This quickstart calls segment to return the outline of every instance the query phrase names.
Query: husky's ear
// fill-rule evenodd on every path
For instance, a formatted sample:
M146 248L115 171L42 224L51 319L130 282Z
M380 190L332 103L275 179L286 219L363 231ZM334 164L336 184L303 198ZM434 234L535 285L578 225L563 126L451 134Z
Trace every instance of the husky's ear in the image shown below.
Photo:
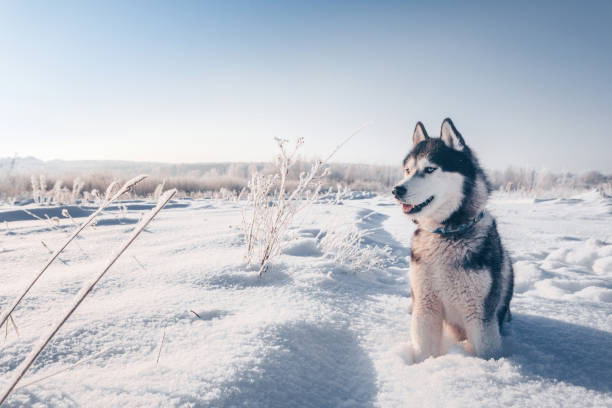
M415 146L419 143L427 139L429 139L429 137L427 133L423 124L419 121L416 125L413 136L413 145Z
M456 150L461 151L464 149L465 145L464 139L455 127L451 119L447 118L442 122L440 137L445 144L449 147Z

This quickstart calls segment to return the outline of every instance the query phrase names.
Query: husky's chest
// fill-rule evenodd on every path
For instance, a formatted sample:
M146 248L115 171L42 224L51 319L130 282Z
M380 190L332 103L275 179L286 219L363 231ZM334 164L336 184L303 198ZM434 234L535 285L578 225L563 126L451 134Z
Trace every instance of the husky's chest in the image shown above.
M491 283L490 272L484 268L476 267L469 262L471 254L481 245L482 239L479 234L471 234L464 238L454 238L446 237L420 230L413 238L410 274L411 278L411 284L415 292L432 294L441 301L446 311L453 310L459 305L461 309L470 304L480 304L489 291Z

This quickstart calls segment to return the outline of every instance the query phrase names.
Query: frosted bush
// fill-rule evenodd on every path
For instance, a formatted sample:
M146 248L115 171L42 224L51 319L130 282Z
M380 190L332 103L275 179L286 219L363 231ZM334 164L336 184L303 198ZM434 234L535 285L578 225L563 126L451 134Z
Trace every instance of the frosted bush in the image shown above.
M349 267L355 270L374 270L383 268L388 260L393 258L391 252L391 248L387 246L382 247L378 246L365 244L365 238L369 235L375 233L377 229L363 230L358 228L356 224L341 226L335 226L319 233L319 247L324 256L330 259L335 263Z
M55 204L65 204L74 202L72 193L67 187L63 186L62 180L57 180L54 185L53 189L51 191L53 202Z
M246 239L246 258L249 265L256 261L260 275L266 270L270 260L280 252L281 240L297 212L317 201L321 186L321 180L327 173L327 167L319 160L312 162L309 170L300 173L298 181L290 187L288 181L289 171L296 162L295 157L303 142L302 138L298 139L292 152L288 152L287 147L288 141L284 139L276 139L280 149L280 153L275 160L276 173L265 175L258 172L253 173L247 187L247 204L243 209L243 216L242 229Z
M238 200L239 195L236 191L228 189L221 187L219 191L217 192L213 192L212 194L212 198L221 200L230 201L234 201Z

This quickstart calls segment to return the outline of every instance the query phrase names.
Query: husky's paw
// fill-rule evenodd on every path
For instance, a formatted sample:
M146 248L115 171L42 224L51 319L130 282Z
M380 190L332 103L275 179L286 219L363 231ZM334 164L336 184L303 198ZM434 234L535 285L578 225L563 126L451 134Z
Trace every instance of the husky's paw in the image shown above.
M488 324L473 324L467 328L468 340L471 345L475 355L480 358L487 359L495 358L496 359L502 357L502 340L497 323L493 322Z
M489 359L498 359L503 356L503 351L502 347L501 340L500 338L499 341L495 341L499 339L494 339L489 343L482 344L474 350L477 357L488 360Z

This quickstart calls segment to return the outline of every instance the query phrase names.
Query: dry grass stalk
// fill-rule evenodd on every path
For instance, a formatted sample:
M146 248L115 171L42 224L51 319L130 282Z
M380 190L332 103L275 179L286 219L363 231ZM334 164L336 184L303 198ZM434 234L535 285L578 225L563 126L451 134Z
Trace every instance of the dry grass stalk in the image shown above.
M49 225L51 229L56 229L57 227L52 223L48 217L47 218L43 218L38 216L30 211L26 209L21 210L23 211L27 214L40 221L42 221Z
M20 337L19 331L17 326L12 316L11 315L10 320L12 325L18 337ZM9 325L7 324L5 327L5 340L7 339L8 335L8 329Z
M160 345L157 356L156 362L156 366L158 365L161 353L163 346L163 345L165 338L166 332L164 329L162 338L160 344Z
M53 255L53 252L45 242L44 240L41 240L41 243L48 252L49 254ZM64 264L67 265L68 263L60 257L57 258L57 259Z
M52 338L83 301L93 288L139 235L144 229L169 201L176 194L176 190L169 190L162 196L157 204L141 222L119 249L111 258L103 270L88 283L76 296L72 305L44 338L30 353L17 369L14 377L10 382L8 387L0 398L0 405L5 401L25 373Z
M16 299L10 307L4 312L0 318L0 328L5 323L7 319L21 301L33 286L44 273L52 263L60 254L88 224L89 224L110 204L124 194L128 192L137 184L146 178L146 175L140 175L126 182L122 188L113 196L106 201L102 203L100 207L83 222L79 228L74 231L61 247L56 250L51 257L25 289Z
M66 208L63 208L61 212L62 216L66 218L69 218L72 223L74 226L78 226L78 224L76 222L72 217L69 212Z
M18 337L20 337L19 331L17 326L12 316L11 315L10 320L12 325ZM8 325L7 326L8 328Z
M71 370L82 364L91 360L107 351L111 348L109 347L79 361L69 366L56 371L50 374L41 377L23 384L16 386L15 389L19 389L27 387L45 380L49 378L53 377L63 372Z
M166 182L165 178L161 183L157 185L154 191L153 196L154 199L159 199L163 191Z
M144 272L148 272L144 265L134 256L132 254L132 257L134 260Z

